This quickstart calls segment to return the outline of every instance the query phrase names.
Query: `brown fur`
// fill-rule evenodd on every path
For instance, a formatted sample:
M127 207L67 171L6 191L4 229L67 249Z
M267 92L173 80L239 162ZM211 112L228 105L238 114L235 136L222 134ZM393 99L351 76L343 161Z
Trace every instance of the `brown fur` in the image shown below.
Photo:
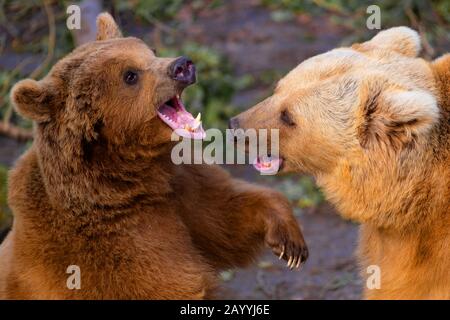
M237 121L242 128L280 128L280 154L284 159L284 171L305 172L313 174L329 199L334 203L344 217L362 223L358 255L361 259L363 276L367 277L366 266L377 265L381 268L381 289L366 290L366 297L374 299L399 299L450 298L450 175L450 54L446 55L431 63L417 57L420 49L420 42L417 33L405 27L398 27L381 32L370 41L347 48L340 48L306 60L279 82L274 95L237 117Z
M9 177L9 203L14 212L14 222L12 230L0 248L0 298L21 299L199 299L213 297L217 274L219 270L250 264L265 243L278 255L285 245L285 258L305 259L308 251L287 199L276 192L233 179L218 166L176 166L170 161L171 129L156 116L156 108L181 90L178 83L167 76L167 67L175 59L157 58L143 42L135 38L121 38L121 34L110 15L102 14L98 20L98 40L80 47L56 64L42 81L25 80L16 84L11 94L19 113L36 121L35 142L16 164ZM66 286L68 265L78 265L81 270L81 290L69 290ZM129 68L139 71L139 85L131 87L122 82L122 73Z

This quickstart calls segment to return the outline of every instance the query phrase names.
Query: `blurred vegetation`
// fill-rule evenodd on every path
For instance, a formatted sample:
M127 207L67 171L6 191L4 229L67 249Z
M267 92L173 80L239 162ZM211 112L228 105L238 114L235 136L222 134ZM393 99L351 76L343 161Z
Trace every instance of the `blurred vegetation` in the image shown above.
M151 22L155 19L163 20L172 19L178 12L181 8L183 4L183 0L160 0L144 1L140 0L128 1L114 0L113 5L116 10L120 12L127 11L132 11L135 15L144 19Z
M114 0L112 3L112 7L119 12L132 12L134 17L138 17L150 23L154 23L156 19L157 21L171 24L175 24L178 22L174 19L183 6L188 5L192 9L193 19L199 10L212 9L224 4L224 0L150 0L152 1L144 0L130 0L126 1L120 0Z
M400 25L407 25L412 27L421 33L426 55L433 56L435 52L428 42L434 43L438 41L447 42L450 40L450 33L448 32L450 25L450 0L434 0L430 1L416 0L387 0L383 1L361 0L306 0L302 1L292 0L260 0L261 4L271 9L272 19L276 21L283 21L292 20L302 15L307 20L314 17L326 14L334 23L352 30L352 35L344 40L344 45L357 41L367 39L367 31L366 22L368 15L366 11L369 5L379 5L381 13L381 25L383 29ZM373 30L374 34L378 30Z
M322 203L325 199L323 194L317 186L312 178L308 176L303 176L299 178L294 178L284 179L278 182L275 187L281 192L290 200L293 205L302 209L306 208L315 207ZM276 177L272 177L272 179L277 179Z

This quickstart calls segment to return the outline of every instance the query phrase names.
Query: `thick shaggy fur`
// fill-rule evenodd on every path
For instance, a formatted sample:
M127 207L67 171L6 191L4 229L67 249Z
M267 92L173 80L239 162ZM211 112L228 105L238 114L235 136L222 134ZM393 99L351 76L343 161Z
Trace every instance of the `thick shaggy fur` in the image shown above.
M416 32L408 28L398 27L381 32L370 41L347 48L339 48L304 61L279 82L274 95L237 117L233 122L244 128L280 128L280 153L284 160L284 171L307 172L316 177L319 184L344 217L362 223L358 254L361 262L363 276L368 277L367 266L378 265L381 271L381 289L366 289L365 296L372 299L419 299L450 298L450 166L450 55L446 54L432 63L416 57L420 50L420 40Z
M250 263L266 243L275 253L299 263L306 259L307 251L302 235L287 200L277 192L233 179L217 166L176 166L170 161L171 129L156 116L157 107L182 90L179 83L167 76L168 65L175 59L157 58L143 42L135 38L123 38L111 16L103 14L99 17L97 41L82 46L56 64L47 77L40 81L26 80L20 82L13 88L12 97L18 112L36 121L36 133L33 145L16 164L9 177L9 203L14 213L14 226L0 248L0 299L200 299L213 297L217 271ZM81 269L81 289L68 290L66 268L75 264ZM123 73L130 68L139 71L139 83L133 87L123 83Z

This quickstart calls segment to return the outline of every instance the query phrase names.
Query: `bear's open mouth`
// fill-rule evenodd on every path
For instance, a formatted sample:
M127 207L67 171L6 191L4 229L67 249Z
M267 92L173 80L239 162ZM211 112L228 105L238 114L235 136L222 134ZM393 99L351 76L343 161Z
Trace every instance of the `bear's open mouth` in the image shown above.
M206 134L202 127L201 118L200 112L196 118L195 118L186 110L178 94L167 101L162 105L158 108L157 113L161 120L174 130L176 134L180 136L189 138L194 139L205 139Z
M268 155L270 156L260 156L256 158L255 159L253 163L254 168L263 174L276 174L281 168L281 167L283 160L282 158Z

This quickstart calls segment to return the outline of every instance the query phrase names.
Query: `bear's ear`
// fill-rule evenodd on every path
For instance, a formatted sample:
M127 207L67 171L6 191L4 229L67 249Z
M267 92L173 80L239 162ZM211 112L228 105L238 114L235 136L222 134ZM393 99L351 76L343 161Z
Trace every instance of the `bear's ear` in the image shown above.
M116 38L121 38L122 34L119 28L113 18L109 13L104 12L97 16L97 34L96 39L99 40L104 40Z
M428 133L438 120L440 115L438 106L435 97L427 92L419 90L410 91L395 89L396 90L389 89L383 92L379 89L366 94L366 99L362 98L363 104L361 110L360 121L358 128L358 137L362 147L367 148L374 144L383 143L397 149L409 144L418 138Z
M18 113L25 117L38 122L46 122L51 119L52 109L51 104L54 96L51 89L40 81L39 82L31 79L25 79L15 84L11 91L11 99Z
M390 51L394 51L409 57L416 57L420 53L421 49L421 44L420 37L416 31L407 27L394 27L380 32L369 41L365 42L361 44L356 44L352 47L358 50L369 51L373 49L380 49Z

